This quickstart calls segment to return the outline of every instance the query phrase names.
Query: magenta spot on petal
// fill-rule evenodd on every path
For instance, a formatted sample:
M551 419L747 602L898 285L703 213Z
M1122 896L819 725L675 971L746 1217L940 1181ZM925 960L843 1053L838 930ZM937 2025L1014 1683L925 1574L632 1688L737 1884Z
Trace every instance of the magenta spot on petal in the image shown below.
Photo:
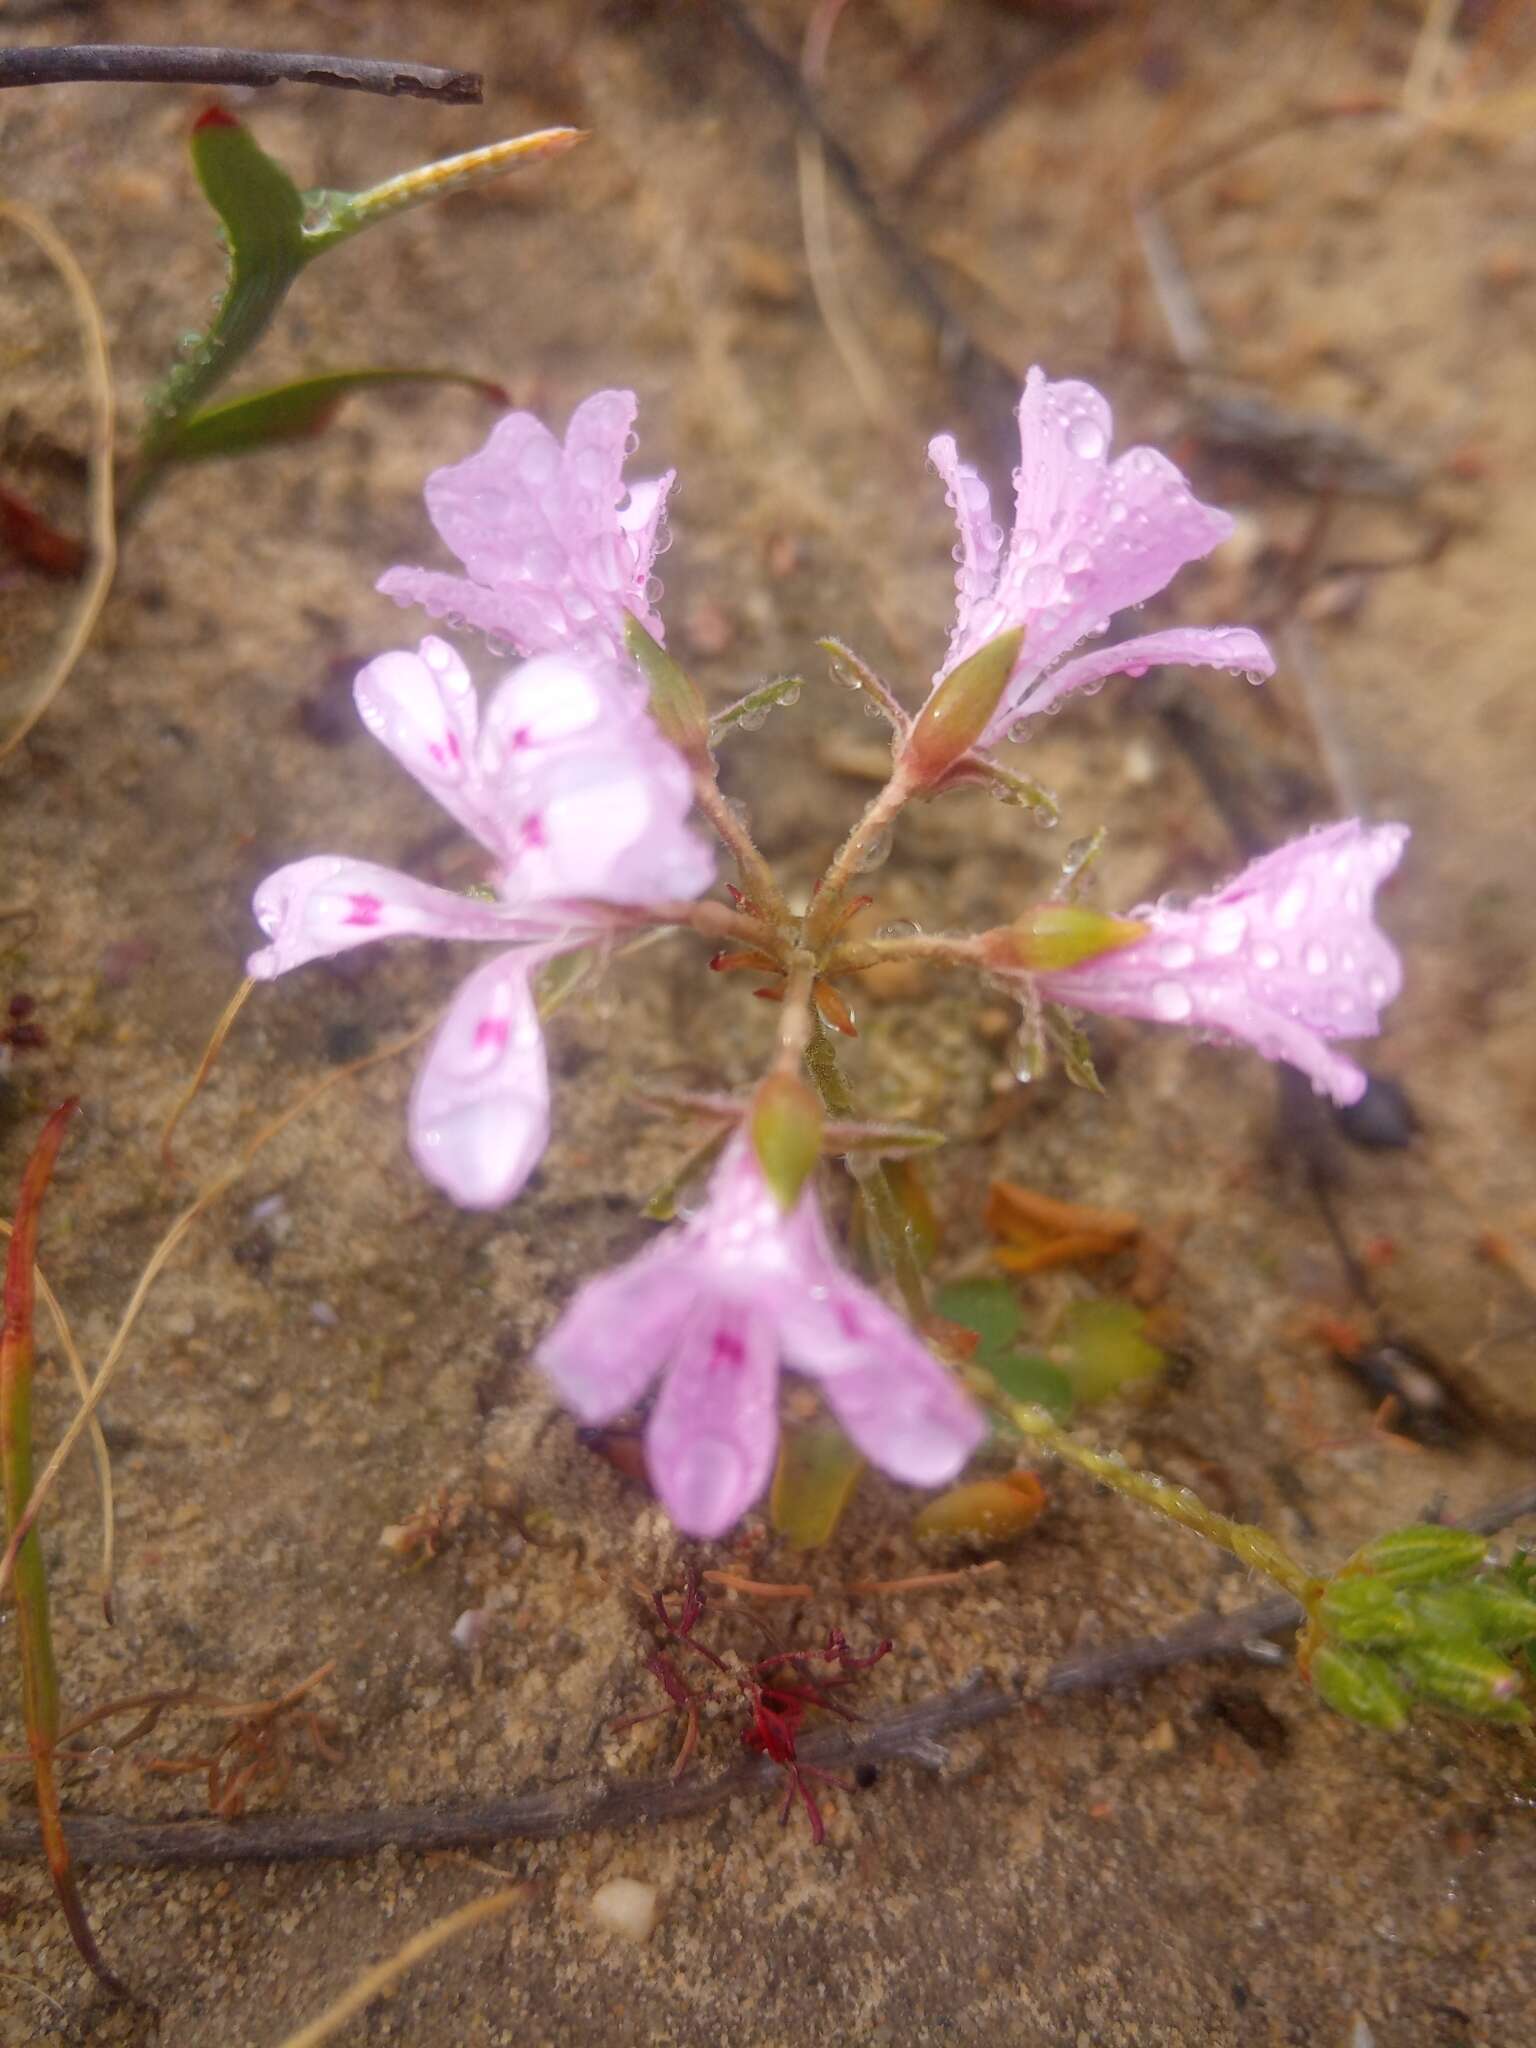
M745 1347L736 1335L728 1331L720 1331L715 1334L711 1363L717 1366L738 1367L745 1362Z
M350 898L351 910L343 921L346 925L365 928L375 926L380 922L383 906L382 900L378 897L367 893L355 893Z
M480 1020L476 1027L473 1043L475 1051L492 1049L498 1052L506 1047L509 1035L509 1023L504 1017L485 1017Z
M536 814L531 814L523 820L520 830L520 834L523 846L527 848L544 848L547 844L547 837L542 819Z

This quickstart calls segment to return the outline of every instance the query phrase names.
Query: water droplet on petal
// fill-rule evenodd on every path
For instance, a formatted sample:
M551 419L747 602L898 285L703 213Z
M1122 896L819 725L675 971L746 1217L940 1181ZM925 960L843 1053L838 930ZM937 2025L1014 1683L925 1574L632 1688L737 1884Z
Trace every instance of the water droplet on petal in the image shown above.
M1093 461L1103 456L1107 445L1103 431L1096 419L1080 415L1069 423L1066 434L1067 443L1073 454L1084 460Z
M1154 984L1151 993L1151 1004L1154 1016L1160 1021L1175 1023L1187 1021L1193 1010L1193 1001L1187 989L1177 981L1165 980Z

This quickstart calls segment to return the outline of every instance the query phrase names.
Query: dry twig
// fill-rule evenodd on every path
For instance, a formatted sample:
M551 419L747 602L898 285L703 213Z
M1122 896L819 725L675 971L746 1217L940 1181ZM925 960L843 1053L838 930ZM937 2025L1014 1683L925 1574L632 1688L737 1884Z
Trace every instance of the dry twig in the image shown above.
M483 94L480 74L406 62L287 51L247 51L218 46L179 46L120 43L25 47L0 52L0 88L86 82L190 84L263 88L289 82L355 90L386 96L411 96L452 104L480 104Z

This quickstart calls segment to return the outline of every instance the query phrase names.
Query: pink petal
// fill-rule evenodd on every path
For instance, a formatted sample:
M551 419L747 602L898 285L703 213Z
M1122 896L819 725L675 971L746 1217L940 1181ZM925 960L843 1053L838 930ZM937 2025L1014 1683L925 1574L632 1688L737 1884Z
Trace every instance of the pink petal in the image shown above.
M956 441L948 434L931 439L927 455L946 485L946 499L955 515L959 538L956 571L957 614L947 666L954 665L956 646L971 652L970 627L973 616L991 595L996 579L1002 540L1001 529L993 522L990 495L987 485L976 470L959 459Z
M780 1320L787 1362L821 1381L823 1395L844 1429L864 1455L893 1476L909 1484L931 1486L951 1480L985 1437L986 1421L949 1373L928 1351L910 1325L867 1288L843 1274L832 1287L785 1303Z
M714 856L709 846L683 823L692 801L692 782L682 758L653 732L639 731L627 746L591 746L559 755L530 775L523 798L519 847L502 880L507 899L519 902L593 899L618 905L696 896L714 879Z
M480 763L486 775L504 787L507 770L517 773L534 765L551 750L585 740L590 735L630 734L644 714L640 699L612 661L582 660L563 652L536 657L509 672L488 702L480 746Z
M1004 737L1010 722L1043 712L1078 690L1092 691L1108 677L1124 674L1137 678L1156 665L1209 666L1242 673L1255 680L1274 673L1274 660L1261 636L1247 628L1173 628L1108 645L1067 661L1023 692L1010 688L1006 710L993 720L981 744L991 744Z
M669 1233L628 1263L585 1282L536 1352L536 1363L548 1377L562 1402L588 1424L607 1422L637 1401L676 1345L685 1322L697 1304L697 1289L688 1275L683 1232Z
M549 1087L543 1040L529 976L560 948L547 944L504 954L482 967L461 986L435 1036L418 1075L409 1105L408 1130L412 1154L423 1173L462 1207L480 1209L497 1208L519 1193L546 1147L549 1129Z
M473 626L529 655L562 650L612 660L623 657L623 616L632 610L658 639L663 631L646 594L672 476L635 486L626 504L622 472L637 404L631 392L606 391L591 396L573 413L563 448L532 414L518 413L501 420L479 452L430 476L425 494L433 523L468 571L467 580L407 567L389 570L378 587L401 603L421 603L435 616Z
M487 787L477 760L478 703L470 675L453 648L431 635L421 642L418 654L398 650L377 657L361 670L354 684L354 698L364 725L450 815L492 852L503 853L493 793Z
M271 943L248 958L247 973L260 980L272 979L314 959L331 956L378 939L406 935L506 943L526 935L548 936L552 919L513 914L500 904L483 902L428 885L381 865L337 856L316 856L279 868L260 885L252 902L256 919Z
M1375 1035L1380 1011L1399 991L1402 969L1395 950L1373 920L1375 890L1397 865L1409 833L1401 824L1369 828L1347 821L1309 834L1253 863L1224 888L1183 910L1150 906L1133 912L1153 926L1147 939L1064 972L1037 977L1046 997L1088 1011L1187 1025L1250 1043L1266 1057L1287 1060L1340 1102L1358 1100L1366 1079L1353 1064L1330 1051L1327 1041Z
M776 1346L771 1319L746 1307L705 1298L697 1303L645 1432L647 1464L653 1485L677 1526L688 1535L710 1540L726 1532L764 1491L773 1467L778 1435Z

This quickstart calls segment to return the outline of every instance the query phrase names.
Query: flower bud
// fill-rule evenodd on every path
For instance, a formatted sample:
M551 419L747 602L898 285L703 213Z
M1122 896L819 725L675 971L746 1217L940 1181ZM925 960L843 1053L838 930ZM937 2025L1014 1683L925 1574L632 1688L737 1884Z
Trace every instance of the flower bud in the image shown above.
M1351 1575L1330 1582L1317 1607L1317 1619L1328 1637L1338 1643L1364 1648L1386 1647L1410 1640L1416 1634L1415 1615L1399 1597L1394 1587L1381 1577L1372 1575Z
M625 612L624 629L625 648L641 670L649 686L649 709L658 728L691 762L705 762L709 752L709 717L704 701L690 677L633 613Z
M794 1209L805 1181L821 1155L822 1117L818 1102L804 1084L788 1073L770 1074L758 1088L750 1114L750 1131L754 1151L768 1185L786 1214Z
M1397 1587L1470 1577L1484 1561L1488 1540L1477 1532L1434 1524L1409 1525L1380 1536L1357 1553L1352 1563L1375 1573Z
M1419 1693L1439 1704L1470 1715L1495 1714L1500 1718L1510 1718L1509 1709L1518 1704L1515 1697L1520 1687L1519 1673L1488 1647L1470 1636L1412 1643L1401 1653L1400 1668Z
M990 965L1039 973L1067 970L1098 956L1134 944L1148 934L1147 924L1067 904L1047 904L1035 906L1009 925L983 935L982 952Z
M980 739L998 707L1025 641L1023 627L1007 630L970 655L935 687L909 733L901 758L914 788L931 788Z
M1400 1732L1408 1722L1407 1698L1388 1663L1378 1656L1325 1643L1313 1653L1310 1673L1313 1686L1324 1702L1336 1711L1363 1724L1392 1733Z

